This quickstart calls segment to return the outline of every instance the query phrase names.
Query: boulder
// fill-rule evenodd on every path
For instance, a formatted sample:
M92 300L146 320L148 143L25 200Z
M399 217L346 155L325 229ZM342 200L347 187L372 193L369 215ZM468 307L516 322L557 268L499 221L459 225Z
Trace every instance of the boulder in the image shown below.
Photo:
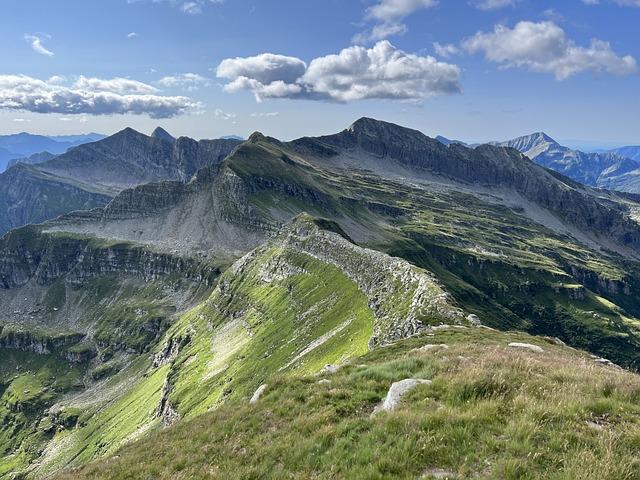
M394 383L391 386L385 398L381 404L376 407L373 413L376 414L383 411L390 412L395 409L404 395L419 385L424 384L430 384L431 380L409 378Z
M513 342L508 344L508 346L512 348L526 349L536 353L542 353L545 351L539 346L535 345L526 343Z
M267 384L262 384L262 385L258 387L251 398L249 403L252 404L256 404L259 399L266 389L267 388Z

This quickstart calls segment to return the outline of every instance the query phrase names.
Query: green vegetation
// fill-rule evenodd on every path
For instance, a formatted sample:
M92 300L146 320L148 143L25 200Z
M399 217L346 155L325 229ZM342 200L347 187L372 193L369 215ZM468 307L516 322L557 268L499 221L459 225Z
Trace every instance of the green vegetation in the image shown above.
M598 365L589 356L525 334L501 333L481 329L465 330L453 329L403 341L356 358L334 374L281 376L269 379L267 389L256 405L247 404L248 397L233 399L215 411L184 422L121 449L115 457L99 461L59 477L72 479L205 478L416 478L443 471L453 478L639 479L640 463L636 457L640 435L640 377L620 369ZM375 406L383 398L392 382L406 378L430 378L433 384L419 386L405 396L397 411L370 416ZM515 341L534 343L545 349L542 354L507 347ZM425 344L445 344L450 347L423 351L414 350Z
M31 352L4 349L0 349L0 479L12 472L20 471L39 455L41 446L50 436L50 431L40 424L46 410L65 394L83 388L84 367L80 365L71 365L55 355L36 355Z

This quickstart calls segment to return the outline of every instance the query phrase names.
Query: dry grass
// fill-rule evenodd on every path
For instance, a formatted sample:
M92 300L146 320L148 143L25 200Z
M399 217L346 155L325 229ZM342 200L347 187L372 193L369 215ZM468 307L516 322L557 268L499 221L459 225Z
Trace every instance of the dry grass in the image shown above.
M172 478L297 478L338 479L420 478L426 472L449 472L459 478L520 478L620 480L640 478L640 377L622 369L595 364L588 355L522 334L506 334L479 329L463 331L447 330L375 350L333 374L324 376L331 383L318 383L319 377L273 378L265 394L255 406L239 401L157 434L123 449L115 458L98 461L61 478ZM421 385L407 395L397 412L369 416L392 382L408 377L433 379L432 385ZM535 353L506 347L510 341L523 341L543 346L545 353ZM446 343L450 348L421 352L414 349L427 343Z

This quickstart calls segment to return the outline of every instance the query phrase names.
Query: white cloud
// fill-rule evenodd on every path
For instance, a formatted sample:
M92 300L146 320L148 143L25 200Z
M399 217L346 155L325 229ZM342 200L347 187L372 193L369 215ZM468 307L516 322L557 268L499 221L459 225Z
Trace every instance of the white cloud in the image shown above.
M268 53L264 53L253 57L240 57L225 59L221 62L217 68L217 76L220 78L233 79L244 78L256 80L262 84L267 85L277 81L281 81L287 83L292 83L302 76L306 70L307 66L305 62L297 58L293 57Z
M253 118L270 117L274 117L279 116L279 112L255 112L250 115Z
M42 55L48 56L52 56L55 54L46 48L43 44L43 38L37 35L25 34L24 37L27 42L31 44L32 49L36 52ZM50 36L45 36L48 38Z
M75 82L69 85L37 79L24 75L0 75L0 109L41 113L53 113L65 115L87 114L92 115L132 114L140 115L146 114L153 118L168 118L187 113L201 108L200 104L182 96L164 96L156 94L156 88L141 82L120 78L104 79L81 77Z
M81 75L72 87L79 90L102 92L109 92L124 95L130 94L137 95L142 95L153 94L158 91L155 87L138 81L118 77L111 79L88 78Z
M460 51L458 47L452 44L441 44L437 42L433 43L435 53L442 57L447 58L454 55L458 54Z
M139 35L135 32L129 32L131 33L127 34L127 38L132 39L138 36Z
M612 2L617 4L621 6L625 6L640 7L640 0L609 0ZM596 5L600 4L600 0L582 0L584 4L591 5Z
M19 123L27 123L31 121L31 120L23 118L14 118L13 121Z
M237 114L233 113L227 113L220 109L216 109L214 112L214 115L216 119L227 120L233 120L237 118Z
M438 0L379 0L378 3L372 6L367 9L367 17L385 22L391 22L405 18L417 10L423 8L429 8L438 4Z
M377 3L367 8L365 15L365 21L371 22L375 22L375 25L353 37L353 43L367 43L382 40L391 36L401 35L407 32L407 27L403 22L404 19L419 9L431 8L438 4L438 0L378 0Z
M494 10L510 6L515 6L520 0L471 0L471 4L476 8L482 10L488 11L489 10Z
M344 49L338 54L316 58L307 66L301 59L271 54L264 54L253 57L222 60L217 70L218 77L228 79L229 83L224 87L226 92L251 91L258 101L271 98L294 98L346 102L369 99L420 100L436 95L460 92L460 69L455 65L441 62L430 56L420 56L399 50L387 41L381 41L371 48L355 46Z
M636 60L631 56L618 56L612 49L609 43L595 39L586 47L579 46L565 35L564 30L551 21L535 22L521 21L512 28L502 25L495 25L493 32L480 32L463 42L463 47L471 53L483 52L487 60L500 64L503 68L521 67L534 71L554 74L557 80L564 80L576 74L587 71L603 72L620 75L634 73L637 68Z
M166 3L178 8L184 13L193 15L200 14L207 5L224 3L225 0L128 0L129 4L142 2L159 3Z
M202 87L210 86L210 83L208 79L198 74L190 73L184 73L170 76L166 76L162 78L157 82L160 86L168 88L181 88L190 91L195 91Z

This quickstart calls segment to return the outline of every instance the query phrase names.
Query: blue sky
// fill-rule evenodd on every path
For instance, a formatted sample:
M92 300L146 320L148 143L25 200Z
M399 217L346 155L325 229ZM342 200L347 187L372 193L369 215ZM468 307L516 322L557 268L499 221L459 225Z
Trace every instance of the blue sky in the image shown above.
M505 139L540 130L558 138L618 143L640 143L640 44L637 31L640 20L640 0L340 0L100 0L5 0L0 26L0 134L26 130L47 135L95 131L109 134L129 126L148 133L158 124L176 135L210 138L231 134L247 135L255 129L280 138L335 132L364 114L417 128L428 134L468 140Z

